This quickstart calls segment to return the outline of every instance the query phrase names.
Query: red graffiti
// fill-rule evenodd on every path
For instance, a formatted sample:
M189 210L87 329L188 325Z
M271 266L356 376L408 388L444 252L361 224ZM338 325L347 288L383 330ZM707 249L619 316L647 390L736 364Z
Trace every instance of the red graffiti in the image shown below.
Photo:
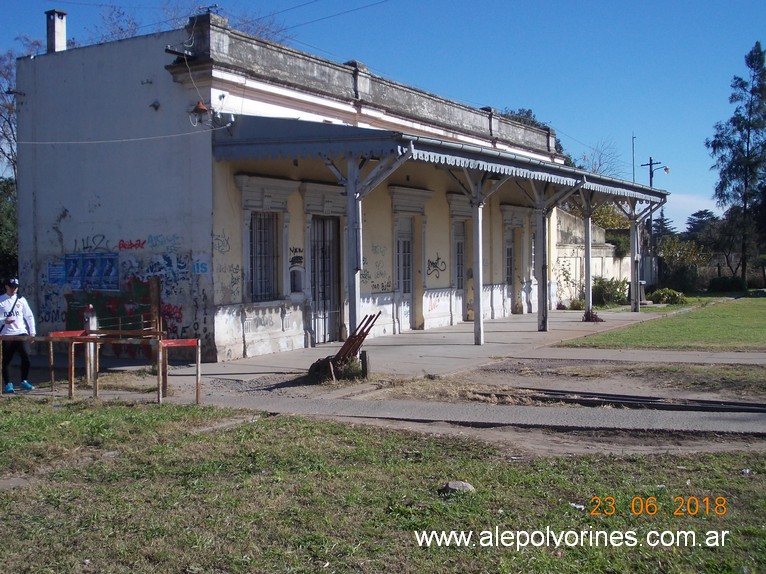
M169 304L163 304L161 307L161 315L168 334L177 335L181 324L183 323L183 310L181 306Z
M139 239L134 241L132 240L120 240L118 246L118 250L128 250L143 249L145 248L146 240Z
M183 322L183 310L181 306L169 304L163 304L161 307L161 313L163 318L174 321L179 322Z

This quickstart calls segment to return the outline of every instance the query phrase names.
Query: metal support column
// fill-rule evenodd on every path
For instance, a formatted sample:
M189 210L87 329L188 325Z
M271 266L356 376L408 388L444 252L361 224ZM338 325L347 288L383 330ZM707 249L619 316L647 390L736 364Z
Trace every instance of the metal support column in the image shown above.
M345 189L347 197L346 255L345 260L345 273L347 281L347 293L349 309L348 326L348 336L354 333L357 327L361 309L360 290L361 286L362 252L362 235L361 202L357 187L359 176L359 167L355 158L350 158L347 162L347 174L345 184Z
M482 232L483 210L483 203L475 199L472 200L473 222L473 269L474 291L474 341L476 345L484 345L483 305L483 236Z
M588 315L592 312L592 215L593 209L591 192L580 191L582 201L584 228L584 286L585 310Z
M638 217L634 214L630 219L630 242L631 264L630 286L631 302L631 312L640 312L640 295L639 291L640 269L640 252L639 229L639 222Z
M548 280L547 228L547 213L545 207L540 207L538 202L538 206L534 210L536 223L535 244L535 275L538 281L537 290L538 288L538 331L543 332L548 332L548 293L549 289Z

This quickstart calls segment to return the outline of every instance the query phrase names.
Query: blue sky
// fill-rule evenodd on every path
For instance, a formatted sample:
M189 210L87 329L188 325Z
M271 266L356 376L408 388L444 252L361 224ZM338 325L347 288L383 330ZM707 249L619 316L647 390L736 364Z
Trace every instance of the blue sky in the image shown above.
M217 0L220 14L275 15L292 37L288 45L334 61L361 60L374 73L475 107L532 108L538 119L553 126L567 151L577 158L606 142L618 157L618 177L640 183L649 185L648 162L650 157L671 169L655 171L654 186L672 193L664 213L682 231L691 212L706 208L720 213L711 197L718 177L703 141L712 136L714 123L730 118L734 108L728 103L732 76L746 76L744 57L757 40L766 43L766 3L762 0L676 0L631 2L598 0L532 2L515 0L265 0ZM5 17L0 22L0 49L16 48L15 36L45 37L45 11L54 8L67 12L67 35L85 44L97 28L105 5L121 5L152 33L166 16L162 8L169 5L189 5L182 0L59 0L54 2L27 0L2 9Z

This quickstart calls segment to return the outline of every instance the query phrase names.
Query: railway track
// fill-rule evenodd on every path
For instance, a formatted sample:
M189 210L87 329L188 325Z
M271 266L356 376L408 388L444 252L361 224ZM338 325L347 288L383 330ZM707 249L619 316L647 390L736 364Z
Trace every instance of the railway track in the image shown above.
M766 413L766 403L735 401L695 399L685 399L632 395L588 392L554 389L545 389L519 387L515 389L525 392L524 397L538 402L559 402L591 407L608 406L625 408L683 411L727 412L758 413ZM514 393L491 392L475 392L478 396L518 398Z

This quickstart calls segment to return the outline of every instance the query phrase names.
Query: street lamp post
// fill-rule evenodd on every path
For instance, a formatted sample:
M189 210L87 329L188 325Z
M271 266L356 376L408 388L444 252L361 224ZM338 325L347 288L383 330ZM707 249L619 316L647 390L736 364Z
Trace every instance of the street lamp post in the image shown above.
M668 166L659 165L663 162L655 161L650 155L649 163L641 164L641 167L649 167L649 187L653 189L653 182L654 172L660 169L664 169L665 173L669 173L670 169Z
M653 189L653 179L655 171L663 169L667 175L671 169L667 166L663 166L661 161L654 161L650 155L649 162L645 164L641 164L641 167L649 167L649 187ZM651 250L651 257L654 257L656 249L654 232L653 229L653 218L651 212L648 219L649 243ZM646 278L644 278L645 282Z

